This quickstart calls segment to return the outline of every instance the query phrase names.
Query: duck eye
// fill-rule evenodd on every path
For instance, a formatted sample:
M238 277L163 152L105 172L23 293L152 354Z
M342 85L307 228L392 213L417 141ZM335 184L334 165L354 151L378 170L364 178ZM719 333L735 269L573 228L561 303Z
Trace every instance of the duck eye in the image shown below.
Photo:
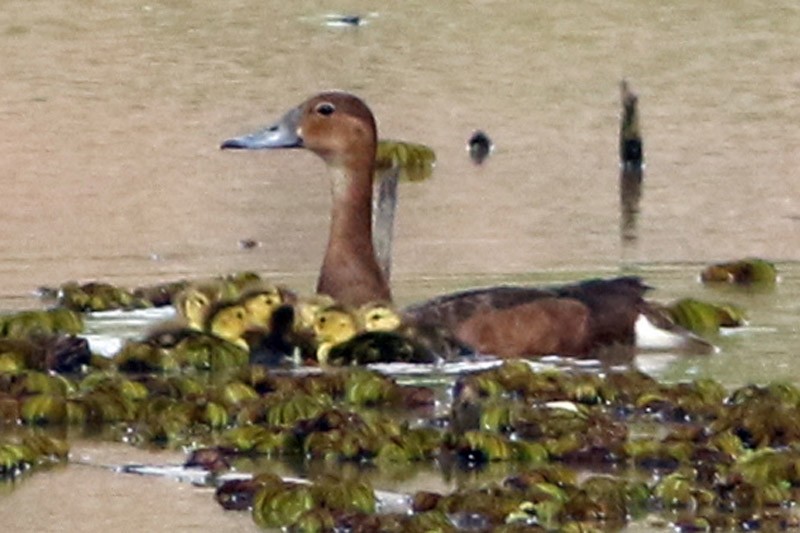
M326 102L318 104L315 110L319 114L326 116L333 114L335 110L335 106L333 104Z

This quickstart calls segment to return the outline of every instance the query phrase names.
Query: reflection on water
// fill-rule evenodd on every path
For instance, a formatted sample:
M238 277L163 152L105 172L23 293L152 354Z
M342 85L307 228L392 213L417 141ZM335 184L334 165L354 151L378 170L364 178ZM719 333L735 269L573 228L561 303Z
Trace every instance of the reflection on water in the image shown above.
M800 47L800 6L795 0L779 0L766 9L759 2L560 2L541 3L498 1L389 3L374 14L374 2L351 0L332 6L309 0L282 3L247 0L211 3L115 0L101 2L4 1L0 29L2 61L0 173L4 180L3 238L0 244L0 300L3 310L38 305L29 295L39 285L55 285L70 279L100 279L133 287L158 281L252 269L302 291L312 290L327 234L329 192L323 165L308 153L263 153L241 158L216 149L224 137L251 130L318 90L336 87L359 93L375 108L382 136L422 142L437 150L435 179L415 187L401 185L393 269L394 293L403 304L449 289L498 281L552 283L633 270L658 289L653 297L666 300L691 295L736 302L750 312L751 329L716 339L723 351L716 357L672 361L658 369L661 378L680 379L707 374L730 385L779 377L800 382L795 366L800 289L800 245L800 114L796 52ZM133 524L140 530L255 529L250 519L221 514L191 487L133 479L98 470L72 466L33 476L0 502L0 520L12 530L107 530ZM647 195L625 194L635 180L617 179L617 82L630 75L647 108ZM698 263L749 255L779 259L783 280L772 293L709 289L695 283ZM476 129L488 130L498 146L488 165L476 166L464 152L464 140ZM361 26L327 27L326 15L335 10L363 15ZM237 243L251 239L264 245L243 250ZM126 516L131 509L148 509L147 516Z
M637 223L640 210L640 205L642 194L643 170L642 165L624 165L620 171L619 185L620 189L620 236L622 241L623 247L634 246L638 238Z

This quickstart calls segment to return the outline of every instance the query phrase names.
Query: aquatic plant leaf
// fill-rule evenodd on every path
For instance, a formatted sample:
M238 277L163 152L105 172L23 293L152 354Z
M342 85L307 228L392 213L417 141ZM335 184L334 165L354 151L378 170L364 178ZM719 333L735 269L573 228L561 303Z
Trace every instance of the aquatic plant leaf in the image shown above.
M777 270L774 264L766 260L757 258L750 258L734 261L714 264L707 267L701 272L701 280L705 283L712 283L719 282L742 285L773 285L777 280Z
M744 324L744 311L732 304L725 304L719 305L691 298L684 298L673 303L666 308L675 322L685 328L698 334L713 333L718 332L720 327L737 327Z
M414 182L428 180L432 175L436 160L435 152L430 148L422 144L389 140L380 140L377 147L376 162L376 177L380 176L386 171L393 168L398 168L400 181L407 181Z

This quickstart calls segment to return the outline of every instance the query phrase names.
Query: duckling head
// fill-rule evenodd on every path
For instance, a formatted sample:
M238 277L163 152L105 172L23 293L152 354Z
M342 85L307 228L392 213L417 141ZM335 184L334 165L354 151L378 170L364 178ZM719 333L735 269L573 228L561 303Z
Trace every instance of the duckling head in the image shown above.
M244 306L249 317L251 326L255 328L264 329L268 329L270 325L274 311L279 307L285 303L282 293L276 286L267 286L245 292L240 298L239 303Z
M374 302L366 304L359 308L358 313L362 326L365 331L395 331L402 325L402 321L399 315L390 305L380 302Z
M232 304L221 304L214 308L209 316L207 329L210 334L232 343L246 350L250 350L247 344L243 337L249 326L250 320L247 310L244 305L236 303Z
M319 294L308 298L304 298L298 301L296 305L295 330L300 331L313 331L315 326L315 321L319 312L324 309L332 306L336 303L330 296Z
M196 285L191 285L176 295L174 303L177 313L185 319L188 327L200 331L208 318L209 311L215 302L220 296L219 291L211 286L207 287Z
M352 313L343 307L334 305L323 309L318 312L314 322L314 332L320 344L328 343L333 345L345 342L355 336L358 332L357 320Z

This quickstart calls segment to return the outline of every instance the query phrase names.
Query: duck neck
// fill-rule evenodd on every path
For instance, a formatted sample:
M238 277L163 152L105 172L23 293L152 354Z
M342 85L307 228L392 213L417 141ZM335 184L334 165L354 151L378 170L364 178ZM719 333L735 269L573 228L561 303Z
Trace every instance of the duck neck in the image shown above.
M346 165L331 165L332 207L329 239L316 292L327 294L345 305L359 305L372 301L391 301L390 288L377 263L372 238L372 187L373 159L365 157L360 160L349 160Z

